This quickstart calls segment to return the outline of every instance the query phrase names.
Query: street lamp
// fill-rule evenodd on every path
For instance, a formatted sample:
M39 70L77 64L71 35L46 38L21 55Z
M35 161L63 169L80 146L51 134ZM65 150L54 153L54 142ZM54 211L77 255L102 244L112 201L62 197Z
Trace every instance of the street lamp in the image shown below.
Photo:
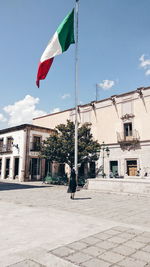
M108 158L110 154L110 150L108 146L107 148L104 143L104 141L101 146L102 154L102 177L104 178L105 177L104 168L104 164L105 152Z

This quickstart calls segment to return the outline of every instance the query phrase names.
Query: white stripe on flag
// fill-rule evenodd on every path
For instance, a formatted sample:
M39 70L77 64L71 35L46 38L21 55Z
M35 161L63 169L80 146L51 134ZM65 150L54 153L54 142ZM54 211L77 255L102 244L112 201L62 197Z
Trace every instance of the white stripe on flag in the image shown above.
M44 62L46 60L54 57L62 53L62 49L60 45L57 32L56 31L52 38L48 44L48 45L45 50L41 57L40 62Z

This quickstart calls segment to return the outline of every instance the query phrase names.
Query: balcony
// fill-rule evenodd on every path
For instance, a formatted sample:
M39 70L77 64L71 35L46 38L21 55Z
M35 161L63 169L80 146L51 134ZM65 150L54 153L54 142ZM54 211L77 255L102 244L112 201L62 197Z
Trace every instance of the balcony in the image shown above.
M4 145L0 146L0 154L8 153L12 153L12 146L11 146Z
M121 145L131 144L135 144L139 142L140 138L139 134L137 130L133 130L130 134L131 135L126 136L124 132L117 132L117 139L118 143L123 144Z
M37 152L41 150L41 143L33 142L32 142L30 144L30 151L32 151Z

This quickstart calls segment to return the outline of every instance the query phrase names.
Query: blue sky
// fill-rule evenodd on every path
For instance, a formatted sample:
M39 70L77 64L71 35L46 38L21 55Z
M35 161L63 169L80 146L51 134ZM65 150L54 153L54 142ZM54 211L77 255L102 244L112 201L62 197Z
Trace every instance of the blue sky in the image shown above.
M35 84L38 62L48 42L65 16L71 10L75 3L75 0L0 0L0 31L1 41L0 46L1 50L0 71L1 84L0 85L1 94L0 109L0 128L3 128L27 122L31 122L32 117L59 110L63 110L74 106L74 100L75 46L73 45L63 54L56 57L46 79L42 81L39 90ZM99 84L98 97L100 99L108 97L112 95L130 91L142 86L150 86L150 15L149 17L150 4L150 0L128 0L124 1L116 0L80 0L79 15L79 102L86 103L95 100L96 84Z

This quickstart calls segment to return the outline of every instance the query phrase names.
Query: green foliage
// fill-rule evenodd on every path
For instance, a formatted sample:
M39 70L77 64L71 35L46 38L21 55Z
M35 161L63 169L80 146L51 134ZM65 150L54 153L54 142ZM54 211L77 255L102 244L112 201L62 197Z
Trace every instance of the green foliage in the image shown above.
M74 164L74 149L75 127L74 123L68 120L66 126L65 124L61 124L56 127L57 132L54 134L48 137L43 143L41 150L41 157L48 159L51 162L55 161L61 163L66 163L72 168ZM85 124L78 128L78 163L94 161L98 159L98 153L97 153L100 149L100 144L96 141L94 141L91 132L90 124L85 123L87 124Z
M68 181L67 176L59 177L53 177L49 175L47 175L44 180L44 183L47 183L57 185L67 185Z

